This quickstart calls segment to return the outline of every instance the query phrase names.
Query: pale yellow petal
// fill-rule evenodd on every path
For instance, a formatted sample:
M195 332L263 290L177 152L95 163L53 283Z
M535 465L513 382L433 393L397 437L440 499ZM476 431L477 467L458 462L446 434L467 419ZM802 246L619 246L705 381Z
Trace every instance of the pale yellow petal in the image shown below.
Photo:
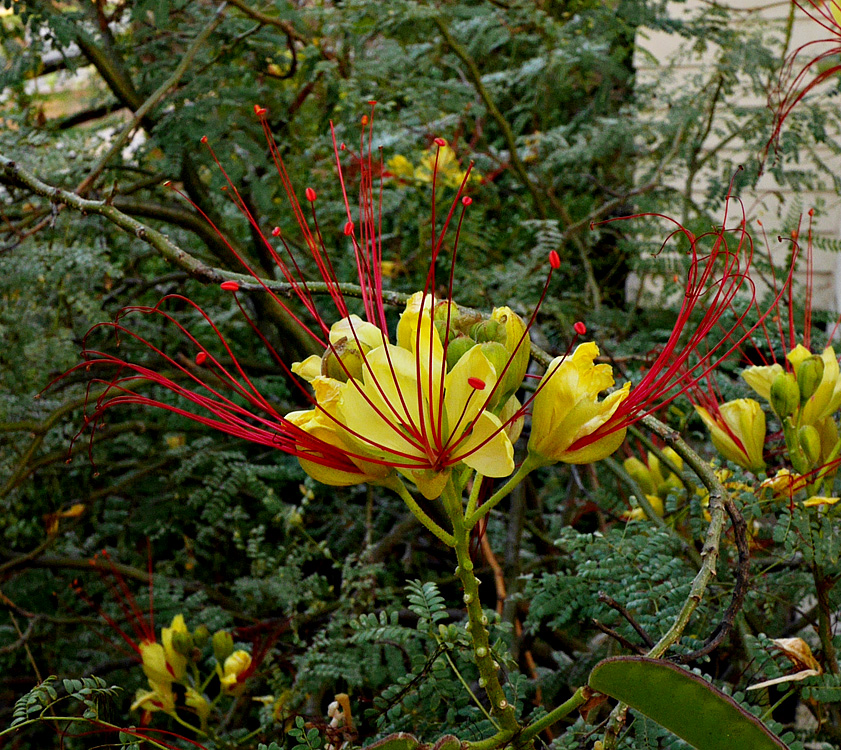
M455 456L463 461L466 465L484 475L491 477L507 477L514 471L513 448L511 442L497 417L486 411L481 414L470 432L458 446Z
M766 400L770 402L770 392L772 383L777 376L785 371L782 366L778 364L774 364L769 366L754 366L746 368L741 374L743 378L756 393Z

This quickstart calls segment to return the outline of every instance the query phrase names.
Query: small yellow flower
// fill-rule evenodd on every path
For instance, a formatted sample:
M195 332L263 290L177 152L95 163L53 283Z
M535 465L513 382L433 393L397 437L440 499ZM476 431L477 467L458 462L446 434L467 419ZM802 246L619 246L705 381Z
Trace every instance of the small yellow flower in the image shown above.
M175 696L172 690L172 683L168 681L164 682L158 682L150 679L149 683L151 690L138 689L135 695L135 699L130 708L131 711L141 709L146 712L161 711L168 714L173 714L175 711Z
M694 407L710 431L712 443L723 457L755 473L765 470L765 465L762 457L766 430L765 416L759 403L752 399L738 399L721 405L716 416L704 408L699 406Z
M250 654L243 650L237 650L225 659L224 666L218 665L216 667L222 688L228 694L234 695L241 693L244 689L244 681L239 678L251 667L252 662L252 658Z
M841 500L841 498L837 497L814 496L801 502L804 507L812 507L822 505L833 505Z
M614 452L624 440L626 428L620 428L581 448L569 450L573 444L593 433L610 419L629 394L630 382L600 401L598 395L614 385L611 365L593 363L599 352L595 343L589 342L578 346L571 355L554 359L549 366L534 400L531 435L528 448L530 453L538 463L548 464L560 461L573 464L590 463L602 459Z
M798 492L806 487L809 483L808 479L804 478L788 469L784 468L777 471L775 475L764 480L759 486L763 489L769 489L774 497L780 499L791 499Z

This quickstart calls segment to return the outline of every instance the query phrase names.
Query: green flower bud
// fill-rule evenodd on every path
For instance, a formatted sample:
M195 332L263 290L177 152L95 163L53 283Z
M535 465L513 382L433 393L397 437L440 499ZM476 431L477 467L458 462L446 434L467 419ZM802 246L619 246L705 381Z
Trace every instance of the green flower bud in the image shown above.
M500 342L490 341L480 344L482 352L488 360L493 366L498 377L501 375L507 364L509 359L509 354L507 350ZM510 391L510 384L511 368L509 367L496 389L490 404L491 408L495 406L499 403L502 396Z
M234 649L234 643L232 634L227 631L221 630L213 634L212 641L214 655L217 661L221 663L233 653Z
M193 631L193 640L196 647L203 648L206 644L210 637L210 632L206 625L202 624Z
M470 332L471 337L479 343L490 342L496 342L503 343L505 338L505 332L496 320L486 319L472 326Z
M822 380L825 366L821 357L817 355L812 355L801 362L797 368L797 382L800 393L800 402L805 403L816 391Z
M448 370L453 368L462 356L477 344L473 339L466 336L459 336L449 343L447 347L447 364Z
M356 345L345 338L343 338L326 350L321 362L321 369L322 375L332 378L341 382L347 382L349 377L358 380L363 378L363 357Z
M185 656L189 656L192 654L194 647L194 641L192 635L188 632L175 631L172 635L172 648L178 653Z
M821 445L820 436L817 429L811 425L803 425L798 432L798 437L802 451L809 463L810 467L816 465L820 459L821 451Z
M492 310L491 319L499 323L505 333L503 342L512 360L505 378L502 397L506 398L514 394L520 387L527 370L531 353L531 342L524 322L515 312L508 307L503 307Z
M794 414L800 404L800 390L795 376L791 373L779 373L772 382L770 390L770 403L773 410L780 419L784 419Z

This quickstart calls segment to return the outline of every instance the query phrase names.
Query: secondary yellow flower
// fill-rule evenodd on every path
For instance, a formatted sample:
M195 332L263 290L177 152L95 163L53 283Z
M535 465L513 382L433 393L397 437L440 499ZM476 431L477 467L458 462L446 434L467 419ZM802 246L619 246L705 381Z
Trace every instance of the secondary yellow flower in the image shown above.
M170 626L162 629L161 636L162 643L146 640L139 644L139 649L143 670L151 683L162 684L182 679L186 673L187 658L175 650L172 643L174 632L189 634L183 617L180 613L174 617Z
M614 452L624 440L627 429L623 426L579 448L571 449L574 444L593 434L610 419L630 393L630 382L600 401L598 395L614 385L611 365L593 363L599 352L595 343L589 342L578 346L571 355L554 359L544 375L533 403L532 429L528 447L530 455L539 463L548 464L560 461L575 464L589 463L602 459Z
M131 711L141 709L146 712L161 711L168 714L174 714L175 710L175 696L172 689L172 683L168 681L160 683L149 679L150 690L138 689L135 695L135 699L130 708Z
M252 664L252 658L250 654L243 650L237 650L225 659L224 665L217 664L216 668L223 690L228 694L239 694L244 688L244 680L243 676L250 668Z
M755 473L764 470L763 452L766 429L766 419L760 404L752 399L738 399L722 404L718 409L718 414L713 414L704 407L694 406L709 430L713 444L723 457Z

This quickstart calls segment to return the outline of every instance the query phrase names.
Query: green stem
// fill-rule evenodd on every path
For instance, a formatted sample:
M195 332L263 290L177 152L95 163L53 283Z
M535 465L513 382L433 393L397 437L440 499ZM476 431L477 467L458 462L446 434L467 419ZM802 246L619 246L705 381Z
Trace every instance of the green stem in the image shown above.
M446 531L428 516L418 504L401 480L395 476L386 482L383 482L383 486L391 489L398 494L418 521L445 544L451 547L455 546L456 542L455 537Z
M448 482L441 499L454 527L454 542L458 563L456 573L460 580L464 591L464 601L467 607L468 621L468 629L472 637L474 654L479 674L479 683L484 689L491 703L491 714L496 717L502 730L518 731L520 727L516 719L514 708L508 702L498 676L499 665L494 661L489 641L488 620L482 609L479 597L478 581L473 572L474 565L470 557L470 528L465 521L462 509L462 502L451 482Z
M474 693L458 669L447 651L444 651L444 655L457 678L477 706L480 710L497 730L500 729L499 725L493 717L488 712ZM438 645L441 645L440 640Z
M507 483L489 499L478 508L471 512L470 504L468 504L468 514L464 522L467 529L472 529L478 521L486 515L503 499L510 494L513 489L534 469L541 465L530 453ZM471 493L471 501L473 494Z
M484 477L480 473L476 472L468 501L467 508L465 512L465 517L469 519L475 511L478 503L478 499Z
M534 738L542 731L546 729L559 720L565 717L586 702L588 698L588 689L584 687L580 687L567 701L553 710L543 717L524 729L520 736L522 743Z

